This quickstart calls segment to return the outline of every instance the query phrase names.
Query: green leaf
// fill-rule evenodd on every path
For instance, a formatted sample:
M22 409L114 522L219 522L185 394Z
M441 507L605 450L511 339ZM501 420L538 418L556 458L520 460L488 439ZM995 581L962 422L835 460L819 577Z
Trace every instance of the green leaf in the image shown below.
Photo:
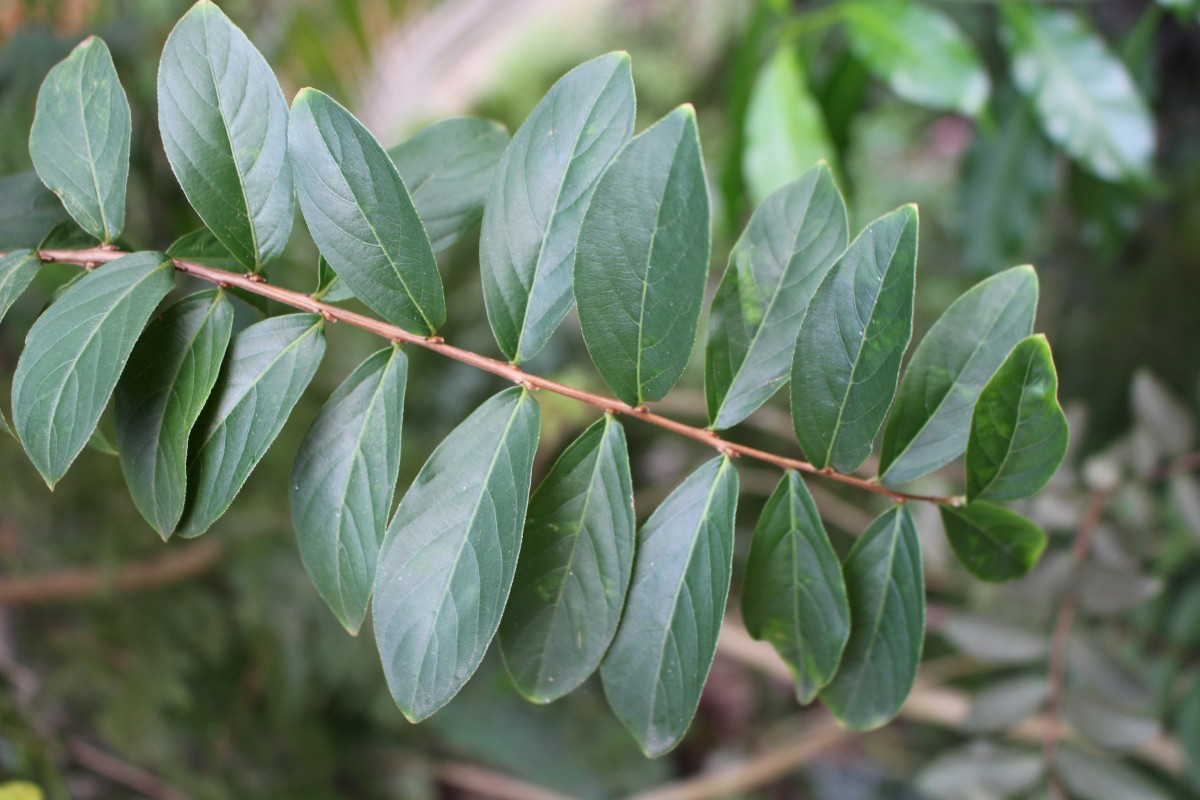
M175 302L150 324L135 350L115 393L117 445L125 478L136 506L148 522L165 539L171 535L183 514L186 492L188 438L216 382L232 332L233 308L221 290L196 293Z
M834 676L850 633L850 611L841 566L830 543L816 507L799 473L789 469L765 505L755 530L742 584L742 613L748 632L755 638L770 642L790 668L795 680L797 700L808 704Z
M632 570L636 522L624 429L610 414L591 426L563 452L531 499L522 547L511 597L499 633L505 665L519 691L534 702L547 703L571 692L596 670L616 632Z
M61 222L48 232L39 244L37 250L58 249L90 249L99 245L100 241L79 226L75 221L67 219Z
M842 725L853 730L871 730L893 719L912 688L920 660L924 637L925 595L919 539L910 513L904 505L891 508L871 523L849 554L843 567L848 591L852 624L850 636L839 669L832 682L821 691L821 699Z
M1095 757L1069 747L1059 747L1055 755L1055 768L1068 790L1080 800L1168 800L1179 795L1168 792L1137 770L1117 760Z
M407 189L391 159L367 129L338 103L316 89L303 89L294 100L288 138L301 208L314 240L327 261L356 296L392 324L430 336L445 322L446 312L442 283L430 242Z
M13 421L19 437L34 464L51 489L64 474L90 438L136 342L154 310L174 285L174 272L168 259L160 253L144 252L125 256L85 275L52 304L31 327L13 379Z
M734 522L738 485L737 475L728 458L718 457L701 466L670 494L639 531L633 578L621 624L601 668L604 689L612 709L632 733L647 756L657 757L677 746L692 721L711 665L724 612L731 577Z
M976 798L1004 798L1019 796L1035 787L1044 778L1045 764L1039 753L1024 749L999 746L986 741L974 741L944 753L923 769L916 778L915 785L921 796L933 800L972 800Z
M1009 52L1012 77L1019 90L1031 100L1047 136L1097 176L1111 181L1149 176L1155 136L1153 118L1126 67L1107 48L1103 40L1073 10L1040 8L1010 3L1003 5L1003 40Z
M353 298L353 294L328 263L324 256L318 256L318 287L312 294L313 298L326 302L336 302Z
M211 267L236 272L241 268L240 263L220 241L206 228L200 228L178 238L167 248L167 254L173 258L189 261Z
M754 82L745 118L745 142L742 157L742 169L752 199L758 204L784 186L800 178L820 160L832 161L835 154L820 107L810 91L802 64L793 51L782 47L760 70Z
M210 399L196 425L189 445L187 498L184 513L176 531L183 537L199 536L226 512L252 471L277 436L315 372L325 350L324 319L316 314L290 314L270 318L246 328L233 337L226 362Z
M1065 456L1068 440L1067 420L1057 400L1057 377L1048 342L1042 334L1023 339L1012 351L981 393L972 418L966 460L968 500L1011 500L1027 497L1039 491L1050 479Z
M303 563L317 590L350 634L357 634L366 613L375 576L378 553L386 530L399 470L407 360L397 345L374 353L353 371L323 406L299 447L290 482L291 511Z
M940 506L941 515L948 539L959 561L974 575L982 580L998 583L1018 578L1028 573L1037 562L1045 548L1047 542L1045 533L1035 524L1013 511L987 503L972 503L962 507Z
M91 235L105 242L112 242L119 236L124 226L126 185L128 180L131 127L130 107L117 75L109 50L101 39L93 36L86 39L48 73L40 88L29 144L31 158L40 178L62 201L69 214Z
M683 105L630 141L601 177L581 225L575 267L574 291L579 305L580 322L587 349L601 374L620 399L633 406L662 398L674 385L687 365L695 339L708 269L710 245L710 210L694 110Z
M1017 343L1032 333L1038 295L1037 275L1031 266L1016 267L982 281L958 298L935 323L917 347L907 367L883 435L879 474L881 482L895 484L909 481L947 464L966 450L972 410L984 386Z
M912 331L918 220L916 206L905 206L871 223L850 245L815 292L800 328L791 369L791 407L796 434L807 457L818 467L850 472L867 458L896 391L901 361Z
M845 205L826 165L820 165L773 194L756 210L730 254L729 263L713 301L708 324L705 385L709 418L716 430L739 423L771 397L788 379L792 349L803 317L813 294L847 244L848 226Z
M424 224L434 251L439 252L454 244L482 218L484 206L497 166L509 140L507 130L499 123L479 118L454 118L435 123L388 152L410 194L417 212Z
M415 722L429 717L451 699L477 669L497 629L514 576L530 488L532 464L540 432L540 409L530 395L516 386L489 399L456 428L430 456L399 505L380 552L373 605L374 630L386 678L394 700L408 719Z
M33 170L0 178L0 248L5 250L26 247L36 247L50 231L68 217L59 199L46 188Z
M159 128L168 160L187 198L207 226L243 266L256 272L282 252L291 230L294 212L293 178L287 150L287 104L272 70L247 37L212 2L201 0L176 24L163 49L158 75Z
M28 287L41 268L42 263L37 253L26 248L8 253L0 260L0 321L2 321L11 307Z
M635 102L629 55L615 51L580 65L557 81L514 135L499 164L486 201L480 241L480 263L488 318L501 350L514 363L525 361L541 350L572 306L572 269L582 219L602 173L619 150L628 142L633 129Z
M841 5L852 51L901 98L931 108L952 111L974 117L983 109L990 92L990 79L971 43L950 18L924 5L896 0L862 0Z
M97 427L89 438L87 446L104 455L111 456L118 456L119 454L115 446L100 427Z

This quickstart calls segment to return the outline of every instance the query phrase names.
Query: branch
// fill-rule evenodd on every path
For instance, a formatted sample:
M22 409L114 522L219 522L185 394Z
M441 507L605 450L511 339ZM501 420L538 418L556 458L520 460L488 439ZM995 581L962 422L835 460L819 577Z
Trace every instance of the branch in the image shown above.
M650 411L644 406L633 407L616 399L581 390L523 371L516 366L447 344L441 337L424 337L373 318L318 301L309 295L269 284L259 275L242 275L178 259L171 259L176 271L222 287L234 287L303 311L322 315L329 322L342 322L375 334L390 341L415 345L496 375L532 390L541 389L591 405L604 412L629 416L704 444L732 457L746 457L779 467L817 475L886 497L893 502L922 501L938 504L961 505L962 498L914 494L891 490L871 480L837 472L829 468L821 469L806 461L782 456L723 439L714 431L689 425ZM90 268L118 259L127 253L99 247L79 250L41 250L38 254L43 262L75 264Z
M68 745L71 755L77 763L112 783L122 786L152 800L188 800L188 796L170 786L154 775L139 767L121 760L81 739L71 739Z

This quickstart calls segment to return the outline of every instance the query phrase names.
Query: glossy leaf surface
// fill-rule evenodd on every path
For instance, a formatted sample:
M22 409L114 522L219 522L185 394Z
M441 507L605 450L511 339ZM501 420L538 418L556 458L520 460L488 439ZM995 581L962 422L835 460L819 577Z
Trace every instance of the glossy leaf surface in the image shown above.
M1045 548L1047 539L1043 531L1033 523L1015 512L987 503L972 503L963 507L939 506L947 536L959 561L976 577L989 582L1002 582L1018 578L1028 573L1037 562Z

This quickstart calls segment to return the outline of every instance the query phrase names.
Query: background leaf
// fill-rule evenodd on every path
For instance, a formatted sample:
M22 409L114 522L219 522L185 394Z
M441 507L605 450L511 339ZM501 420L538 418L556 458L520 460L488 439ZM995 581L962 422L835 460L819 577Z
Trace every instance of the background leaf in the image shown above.
M616 631L632 571L635 531L632 486L623 427L609 414L591 426L564 451L532 497L512 593L499 633L504 662L519 691L534 702L547 703L572 691L597 669Z
M731 577L734 520L737 497L737 474L728 459L722 456L704 464L681 483L649 518L639 533L633 578L620 627L600 670L611 708L632 733L648 757L660 756L678 744L692 721L714 656Z
M695 339L708 268L710 244L710 214L706 182L694 112L690 106L680 107L637 136L619 153L599 181L580 229L574 279L581 326L587 349L604 379L622 401L635 406L662 398L673 387L687 365Z
M68 212L91 235L105 242L113 242L124 228L126 184L128 180L131 131L130 108L107 47L101 39L93 36L87 38L47 74L38 95L36 112L30 136L30 155L40 178L62 201Z
M0 178L0 248L5 249L28 247L36 247L51 230L68 217L65 210L55 195L48 191L34 171L28 171Z
M726 428L738 423L764 403L788 379L791 354L801 321L815 290L846 245L849 232L845 206L827 166L818 166L770 196L755 212L729 255L729 263L713 301L708 324L705 385L709 418L715 429Z
M1069 747L1062 747L1055 754L1055 768L1068 789L1081 800L1169 800L1172 796L1136 770L1117 761L1088 755Z
M380 554L373 606L375 634L387 682L396 703L407 718L415 722L427 718L453 698L479 666L499 624L515 571L530 486L532 465L540 430L540 412L536 400L515 386L489 399L450 433L425 464L395 512Z
M1039 754L1033 751L1000 746L984 741L977 741L945 752L922 770L916 778L915 786L922 796L934 800L974 800L978 798L1006 798L1019 795L1035 787L1044 776L1045 766Z
M800 327L791 372L791 407L796 434L806 455L814 465L849 473L867 458L896 391L901 361L911 336L917 248L917 207L905 206L873 222L854 240L817 289Z
M611 52L576 67L553 86L514 135L499 164L486 203L480 241L480 267L489 322L502 352L516 364L538 354L575 302L571 292L572 271L581 222L602 173L633 132L635 101L629 55Z
M976 577L989 582L1003 582L1026 575L1037 562L1046 546L1046 536L1040 528L1020 515L1007 509L986 503L974 503L961 507L943 505L939 507L947 536L960 562Z
M329 303L341 301L353 298L354 294L340 278L327 261L323 255L318 257L318 285L312 296L316 299Z
M159 127L166 155L186 197L206 225L244 267L256 271L281 253L291 231L294 211L293 178L287 150L287 105L272 69L250 41L212 2L201 0L176 24L165 44L158 72Z

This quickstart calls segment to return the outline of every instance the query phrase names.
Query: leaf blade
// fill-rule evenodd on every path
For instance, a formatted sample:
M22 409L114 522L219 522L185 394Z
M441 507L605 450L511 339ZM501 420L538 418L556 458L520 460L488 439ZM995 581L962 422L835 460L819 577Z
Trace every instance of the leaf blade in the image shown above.
M12 306L28 287L41 268L41 261L35 250L21 249L6 254L0 261L0 322Z
M941 506L940 511L947 536L958 559L971 573L982 580L995 583L1016 579L1028 573L1037 562L1046 546L1046 536L1042 530L1020 515L1007 509L987 503L972 503L961 507Z

